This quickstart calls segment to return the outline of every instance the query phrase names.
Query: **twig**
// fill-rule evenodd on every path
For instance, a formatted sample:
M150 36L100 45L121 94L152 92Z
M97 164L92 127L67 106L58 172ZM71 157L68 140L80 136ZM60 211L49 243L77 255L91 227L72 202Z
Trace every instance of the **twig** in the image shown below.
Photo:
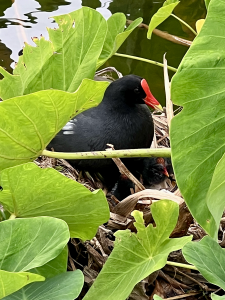
M70 153L58 152L54 152L46 150L44 150L40 153L37 153L37 155L43 155L48 157L66 159L99 159L114 158L121 157L119 158L138 157L170 157L171 155L171 149L169 148L163 148L153 149L148 148L144 149L134 149L120 150L110 151L112 152L106 151L102 151L82 152Z
M188 40L186 40L162 31L158 29L154 29L152 33L162 38L170 41L174 43L183 45L189 47L191 46L192 42ZM140 23L138 27L147 29L148 31L149 26L143 23ZM134 21L131 20L127 20L127 23L130 24Z
M195 270L199 271L198 270L194 265L192 265L180 263L169 261L167 261L166 264L173 266L181 267L183 268Z
M183 20L176 16L177 15L171 14L171 16L172 16L178 20L182 23L188 28L191 30L189 31L193 31L191 32L197 36L197 32L189 25Z
M108 258L108 256L104 251L100 243L97 239L98 238L94 237L93 240L100 251L102 255L104 258Z
M159 199L167 199L175 202L180 205L185 201L180 197L176 196L172 193L162 191L151 189L146 189L142 191L141 191L129 196L122 201L128 201L128 200L132 201L134 198L138 200L137 201L141 198L150 197L150 198ZM151 200L151 202L155 202L159 200ZM119 203L117 206L118 206L121 204ZM149 200L144 200L147 201ZM150 202L149 203L150 205Z
M141 61L156 65L162 67L163 67L163 64L155 61L139 57L125 54L117 53L116 53L113 55L121 57L130 58L132 59ZM177 69L173 67L169 66L168 65L168 69L174 72L177 72Z
M186 277L199 285L203 290L208 291L208 286L201 283L197 281L197 280L190 276L185 273L184 273L176 268L173 268L176 270L174 271Z
M117 74L118 78L122 78L123 77L122 73L119 72L116 68L112 67L107 67L105 68L95 72L95 75L99 76L108 72L115 72Z
M139 190L145 190L145 188L138 180L127 168L119 158L112 158L112 159L117 166L120 172L120 173L125 175L137 186ZM115 151L113 145L109 144L106 145L110 147L111 148L106 149L106 151Z
M166 112L168 127L170 127L170 125L171 121L174 116L173 111L173 104L171 100L170 93L170 86L168 72L167 65L167 61L164 54L163 58L164 70L164 82L166 98Z
M201 292L195 292L187 294L180 295L168 298L164 299L167 300L173 300L180 299L188 297L198 295L196 294L200 294L203 292L199 291Z
M172 278L168 275L166 274L161 270L159 270L159 272L158 276L162 277L164 279L174 287L177 288L187 289L188 287L187 285L177 281L176 279Z

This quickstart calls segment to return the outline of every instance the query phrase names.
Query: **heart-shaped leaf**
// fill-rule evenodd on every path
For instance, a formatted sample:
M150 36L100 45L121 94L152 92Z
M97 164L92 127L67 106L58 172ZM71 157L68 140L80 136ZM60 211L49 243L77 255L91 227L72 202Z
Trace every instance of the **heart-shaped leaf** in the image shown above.
M223 155L222 159L219 161L215 168L211 182L210 186L209 187L208 192L206 196L206 202L209 209L215 221L218 230L220 223L221 218L225 207L225 199L223 195L224 195L225 187L225 180L224 182L225 170L224 168L225 164L225 156Z
M41 90L54 89L73 92L78 88L84 78L93 79L96 69L98 68L113 55L133 30L142 22L142 18L138 18L124 31L126 20L125 15L121 13L113 14L107 22L100 13L88 7L84 7L69 14L53 17L59 27L56 29L48 29L49 37L49 41L43 37L37 38L33 38L36 48L27 44L23 50L23 54L19 59L18 63L15 68L12 75L0 67L0 73L5 77L0 82L0 97L4 100L11 98L36 92Z
M196 267L201 273L209 282L218 286L225 290L225 271L224 267L225 263L225 252L215 240L208 236L206 236L199 242L191 242L185 245L182 252L186 260L190 263L196 266Z
M18 273L3 271L5 270L0 270L0 299L4 298L13 293L25 286L33 282L38 281L43 281L46 279L45 278L39 275L27 272L18 272Z
M153 30L170 16L175 7L179 4L180 1L176 0L166 0L161 8L152 16L149 26L147 36L148 39L150 39L152 34Z
M43 276L46 278L50 278L60 274L66 272L67 268L68 254L68 249L67 244L66 246L63 250L57 257L43 265L44 266L39 267L29 270L30 272L35 273L39 275Z
M0 97L5 100L10 98L52 88L54 89L73 92L78 88L84 78L88 78L93 79L96 68L97 61L102 49L107 31L107 22L99 12L87 7L82 8L69 14L53 17L60 27L57 29L48 29L50 40L48 41L43 37L33 39L37 47L26 45L23 51L24 55L19 58L19 61L14 71L14 75L10 75L1 67L0 71L5 78L0 81Z
M96 233L98 226L109 220L109 210L107 201L102 190L98 190L91 192L82 185L73 180L66 177L55 170L50 168L42 169L33 163L29 163L11 168L6 169L1 172L0 183L4 190L0 192L0 203L2 203L5 209L19 217L23 217L50 216L62 219L68 224L72 237L78 237L84 240L93 238Z
M143 19L141 18L136 19L135 21L131 23L125 31L124 32L124 28L126 23L126 17L124 14L120 13L115 13L117 14L114 14L107 20L108 28L107 34L101 54L97 63L97 69L107 61L119 48L125 40L137 26L141 23Z
M156 224L156 228L151 224L145 227L142 212L136 211L133 212L136 222L134 224L137 229L137 234L132 233L128 230L121 231L117 231L115 235L116 235L115 247L96 280L87 294L85 295L84 300L94 299L103 300L115 299L119 300L123 300L127 298L136 284L147 276L165 265L169 253L182 248L187 242L191 240L190 236L177 239L170 239L169 237L175 226L178 218L179 208L177 203L167 200L162 200L151 205L152 214Z
M46 280L45 282L38 283L34 283L30 284L17 292L4 298L4 300L48 300L73 300L78 297L83 286L84 278L82 272L79 270L72 272L67 272Z
M181 64L176 75L172 78L172 99L175 104L183 106L183 111L173 118L171 125L171 143L173 164L178 185L192 214L197 221L204 229L211 236L217 239L218 224L219 220L214 218L211 212L219 210L216 205L211 205L210 211L207 205L206 199L209 192L211 204L221 202L221 208L224 201L224 188L222 193L218 194L214 192L216 185L215 180L210 189L210 186L213 175L215 170L215 179L219 174L215 169L218 162L225 152L225 140L224 136L225 122L225 91L224 87L225 77L225 62L224 57L225 37L225 33L223 29L225 25L225 2L220 0L211 0L205 23L186 55ZM219 215L222 216L222 208Z
M13 272L20 272L29 270L33 268L41 266L58 256L62 251L69 239L69 232L67 224L61 220L49 217L38 217L36 218L7 220L0 223L0 269L3 270Z
M10 99L6 101L0 102L0 138L1 142L0 149L0 170L9 167L31 161L38 157L52 139L71 118L81 112L93 106L97 105L101 101L104 92L109 83L107 82L96 82L88 79L84 79L80 87L74 94L56 90L51 90L41 91L36 93Z

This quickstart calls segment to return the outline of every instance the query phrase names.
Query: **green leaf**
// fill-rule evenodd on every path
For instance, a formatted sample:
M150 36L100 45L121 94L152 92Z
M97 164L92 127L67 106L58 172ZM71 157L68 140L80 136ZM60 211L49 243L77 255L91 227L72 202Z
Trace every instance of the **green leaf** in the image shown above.
M225 119L225 92L224 88L225 76L225 58L224 54L225 40L225 33L223 29L225 25L225 2L220 0L211 0L205 23L183 60L176 74L172 80L172 99L175 104L183 106L183 111L173 118L171 125L171 143L173 163L177 181L180 190L192 214L196 220L211 237L217 238L218 220L215 220L207 205L206 199L208 191L211 194L209 199L211 203L218 202L222 203L224 191L219 197L219 199L213 198L216 194L209 191L215 188L215 181L211 189L210 185L215 170L215 177L219 177L215 169L217 164L225 152L225 141L224 137ZM216 205L210 208L217 210Z
M225 296L219 296L215 294L211 294L211 296L212 300L225 300Z
M187 242L191 240L190 236L177 239L170 239L169 237L175 226L178 218L179 208L176 203L168 200L162 200L151 205L152 214L156 224L156 228L151 224L147 227L144 226L143 213L138 211L133 212L136 222L134 224L137 229L137 234L132 233L128 230L121 231L117 231L115 235L116 235L115 247L96 280L89 291L84 298L84 300L94 299L103 300L115 299L119 300L123 300L127 298L136 284L147 276L165 265L169 253L182 248Z
M67 271L68 252L68 250L67 245L63 250L57 257L43 265L44 266L39 267L29 270L30 272L38 274L45 277L46 278L50 278L65 272Z
M153 299L156 300L163 300L161 297L156 294L154 294Z
M124 28L126 24L126 17L124 14L120 13L116 13L111 16L107 21L108 27L108 29L102 52L98 60L97 66L96 70L97 69L107 61L111 56L115 54L115 53L130 34L143 20L142 18L139 18L133 21L124 32Z
M46 279L45 278L39 275L27 272L21 272L17 273L9 272L2 270L0 270L0 299L5 298L3 299L7 299L4 297L7 296L15 292L20 289L26 285L36 281L43 281Z
M179 4L180 1L176 0L166 0L163 5L152 17L150 22L148 31L147 36L148 39L150 39L152 34L153 30L170 16L175 7Z
M207 10L210 2L210 1L211 0L205 0L205 3Z
M20 57L12 76L0 67L0 71L5 78L0 81L0 97L5 100L14 97L52 88L54 89L73 92L78 88L81 83L82 79L87 78L93 79L95 73L97 60L101 52L107 31L107 22L99 12L87 7L82 7L81 9L65 15L54 17L59 27L58 29L48 29L50 39L48 42L44 37L32 39L37 47L26 45L24 49L24 54Z
M0 269L12 272L18 272L30 270L30 269L41 266L58 256L62 251L69 239L69 232L67 224L61 220L49 217L36 217L38 218L6 220L0 223Z
M54 90L47 90L24 96L13 98L6 101L0 102L0 140L2 141L0 147L0 170L9 167L31 161L38 157L52 139L70 119L79 113L93 106L96 106L101 101L104 92L109 83L107 82L96 82L85 78L78 90L74 93L70 93Z
M84 278L82 272L79 270L71 272L67 272L46 280L45 282L38 283L34 283L30 284L17 292L3 299L6 300L47 300L45 299L52 300L73 300L78 297L80 293L83 286Z
M225 271L224 267L225 263L225 252L215 240L208 236L206 236L199 242L191 242L185 245L182 251L185 258L189 263L194 264L201 273L209 282L218 286L225 290Z
M109 210L107 201L102 190L98 190L91 192L82 185L75 181L66 177L55 170L50 168L42 169L33 163L29 163L11 168L6 169L1 172L0 183L4 190L0 194L0 201L7 210L19 217L49 216L62 219L68 224L70 231L72 237L78 237L84 240L93 238L96 233L98 226L109 220Z
M225 206L224 192L225 190L225 180L224 182L225 174L225 168L224 170L225 162L225 156L223 155L222 159L219 161L215 168L211 182L207 193L206 198L207 205L215 221L217 227L217 231L219 228L220 222Z

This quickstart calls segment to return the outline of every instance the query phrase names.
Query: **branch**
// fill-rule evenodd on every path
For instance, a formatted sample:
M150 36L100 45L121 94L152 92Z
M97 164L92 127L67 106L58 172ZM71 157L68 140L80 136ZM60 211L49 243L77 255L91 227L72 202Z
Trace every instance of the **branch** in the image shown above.
M115 56L126 57L124 58L129 58L145 62L156 65L162 67L163 67L163 64L155 61L139 57L125 54L118 53L114 53ZM167 66L168 69L174 72L177 72L177 69L173 67L169 66Z
M100 159L115 158L119 157L120 158L141 157L170 157L171 155L171 149L169 148L161 148L153 149L148 148L144 149L131 149L123 150L107 151L103 151L81 152L74 153L54 152L46 150L43 150L41 154L42 155L54 158L65 159Z
M162 31L158 29L154 29L152 33L162 38L170 41L174 43L189 47L191 46L192 42L188 40L180 38L174 35L172 35L168 33ZM140 23L138 27L147 29L148 31L149 26L143 23ZM130 24L134 21L131 20L127 20L127 23Z

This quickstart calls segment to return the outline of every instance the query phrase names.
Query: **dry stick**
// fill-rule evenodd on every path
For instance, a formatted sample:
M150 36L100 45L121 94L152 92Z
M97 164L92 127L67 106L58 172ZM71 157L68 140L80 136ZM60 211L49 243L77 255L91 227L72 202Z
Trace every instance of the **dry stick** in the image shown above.
M174 43L180 44L185 46L190 47L192 43L191 41L180 38L174 35L172 35L157 29L154 29L153 32L156 35L162 38L170 41ZM143 23L141 23L138 27L147 29L148 31L149 26ZM134 21L131 20L127 20L127 23L130 24Z
M161 200L162 199L167 199L175 202L180 205L185 201L180 197L176 196L172 193L170 193L153 189L145 189L145 190L138 192L125 198L123 201L132 201L134 198L138 200L137 201L141 198L150 197L152 198ZM159 201L157 200L151 200L152 203L155 202ZM151 204L150 202L149 204Z
M176 288L188 289L187 288L189 287L186 284L179 282L174 278L171 277L165 273L161 270L159 270L158 276L164 279L172 286Z
M170 98L170 85L167 66L167 61L164 54L163 58L164 70L164 82L166 98L166 112L168 127L170 128L171 121L174 116L173 109L173 104Z
M185 294L172 297L164 299L167 300L173 300L180 299L188 297L198 295L196 294L200 294L203 292L192 292L194 293Z
M175 271L176 272L186 277L200 286L203 290L208 291L208 286L201 283L192 277L181 271L174 267Z
M127 176L140 190L145 190L145 188L137 179L126 167L119 158L112 158L112 159L117 166L121 174L123 174ZM115 151L114 146L110 144L106 144L111 148L106 149L106 151Z

